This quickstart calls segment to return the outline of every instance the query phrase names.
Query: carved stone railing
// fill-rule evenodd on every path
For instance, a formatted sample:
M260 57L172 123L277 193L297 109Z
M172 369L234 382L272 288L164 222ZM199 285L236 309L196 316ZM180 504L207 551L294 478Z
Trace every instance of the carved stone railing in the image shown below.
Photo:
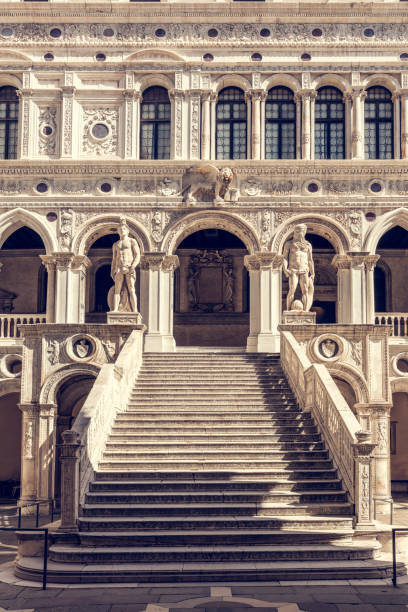
M354 504L358 528L367 528L373 524L373 483L372 455L375 445L371 443L371 433L362 431L358 421L338 389L327 369L323 364L312 364L301 347L290 332L281 331L281 360L284 371L302 409L311 413L328 448L330 454L351 500Z
M0 314L0 338L19 338L20 334L18 326L22 324L31 324L46 323L46 314Z
M375 313L375 325L387 325L391 326L391 336L400 337L408 337L408 313L393 312L391 313Z
M61 450L62 467L61 472L62 487L61 508L61 524L60 529L68 532L77 530L77 523L79 506L84 500L88 485L94 474L105 448L106 441L117 413L126 408L131 390L142 361L142 347L144 326L140 325L131 334L126 341L115 363L103 365L91 390L71 429L63 433L63 442Z

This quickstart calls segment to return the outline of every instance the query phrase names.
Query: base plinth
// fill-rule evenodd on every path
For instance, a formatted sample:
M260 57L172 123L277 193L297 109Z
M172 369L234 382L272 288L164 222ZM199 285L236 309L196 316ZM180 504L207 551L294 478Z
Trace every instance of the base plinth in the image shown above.
M124 312L118 312L112 311L107 313L107 324L121 324L142 325L142 317L140 313Z
M284 311L282 317L282 324L289 325L303 324L312 325L316 324L316 312L309 312L294 310L292 311Z

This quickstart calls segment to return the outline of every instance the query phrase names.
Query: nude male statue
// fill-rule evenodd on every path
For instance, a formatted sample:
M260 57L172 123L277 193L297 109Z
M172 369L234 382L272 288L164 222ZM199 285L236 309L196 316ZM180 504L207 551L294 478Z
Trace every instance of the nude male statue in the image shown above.
M312 246L305 238L307 228L305 224L299 224L295 226L293 239L286 243L283 252L283 268L284 274L289 278L289 289L287 297L287 311L293 308L295 292L299 283L301 289L303 310L308 312L313 304L314 281L314 264L312 256Z
M129 304L131 312L137 312L137 302L135 288L136 273L135 269L140 260L140 251L135 239L129 237L129 231L125 219L121 218L118 230L121 239L114 243L112 248L113 254L111 269L111 276L114 282L113 312L117 312L120 306L122 293L127 291Z

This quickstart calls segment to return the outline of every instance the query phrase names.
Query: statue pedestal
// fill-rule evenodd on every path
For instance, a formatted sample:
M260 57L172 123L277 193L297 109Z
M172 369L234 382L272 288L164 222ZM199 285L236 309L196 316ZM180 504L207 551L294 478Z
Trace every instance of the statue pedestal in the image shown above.
M306 325L316 325L316 312L308 312L297 310L292 310L290 311L284 311L282 317L282 324L289 325Z
M124 312L117 312L111 311L107 313L107 324L121 324L142 325L142 317L140 313Z

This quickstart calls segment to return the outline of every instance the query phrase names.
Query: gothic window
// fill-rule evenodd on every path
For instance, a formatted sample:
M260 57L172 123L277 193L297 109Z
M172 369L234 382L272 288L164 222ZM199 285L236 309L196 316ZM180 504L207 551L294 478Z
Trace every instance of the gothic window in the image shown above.
M293 92L289 89L285 87L276 87L269 90L265 108L265 159L296 159L296 107Z
M247 108L244 96L244 92L240 89L235 87L227 87L221 91L218 97L216 112L216 159L247 159Z
M170 159L170 153L171 115L171 106L167 90L164 87L154 86L144 90L141 106L140 135L140 159Z
M367 96L365 102L365 155L366 159L391 159L393 156L393 105L391 93L383 87L376 86L367 89Z
M10 86L0 87L0 159L16 159L17 154L18 120L18 99L16 89Z
M345 159L345 133L343 93L335 87L324 87L318 90L317 96L315 102L315 159Z

